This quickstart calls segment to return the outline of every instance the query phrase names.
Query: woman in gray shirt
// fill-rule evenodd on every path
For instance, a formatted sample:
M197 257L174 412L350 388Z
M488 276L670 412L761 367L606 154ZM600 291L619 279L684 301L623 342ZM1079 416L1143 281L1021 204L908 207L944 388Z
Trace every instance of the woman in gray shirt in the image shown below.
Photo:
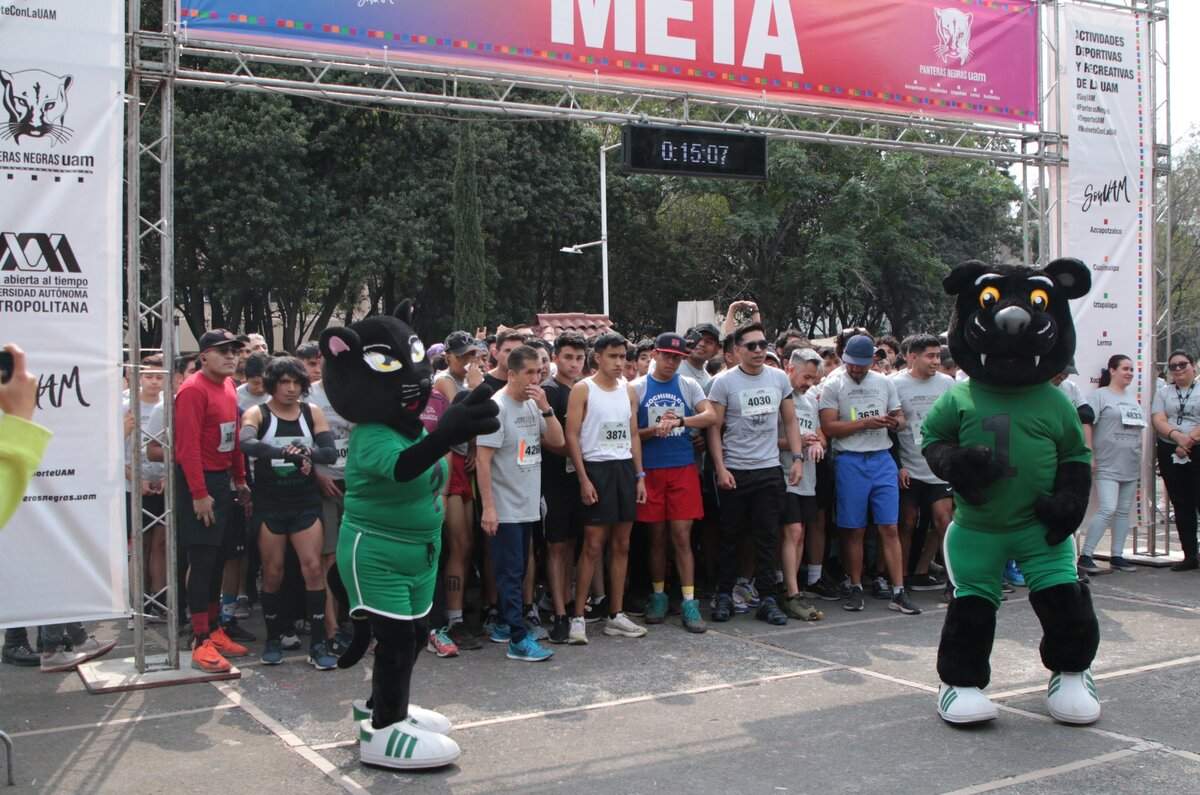
M1188 571L1200 568L1197 556L1197 513L1200 494L1200 463L1196 462L1194 445L1200 437L1200 390L1197 391L1195 361L1191 354L1177 349L1168 356L1168 371L1173 383L1157 390L1152 409L1152 421L1158 437L1157 452L1159 467L1173 508L1184 559L1172 566L1172 571Z
M1134 571L1135 567L1122 556L1130 525L1130 513L1140 477L1143 435L1146 425L1144 414L1135 397L1126 391L1134 376L1133 363L1127 355L1113 355L1100 377L1100 386L1089 401L1094 414L1093 435L1095 482L1099 505L1088 531L1078 563L1078 567L1090 574L1100 573L1101 569L1094 562L1092 556L1105 530L1112 526L1110 566L1116 571Z

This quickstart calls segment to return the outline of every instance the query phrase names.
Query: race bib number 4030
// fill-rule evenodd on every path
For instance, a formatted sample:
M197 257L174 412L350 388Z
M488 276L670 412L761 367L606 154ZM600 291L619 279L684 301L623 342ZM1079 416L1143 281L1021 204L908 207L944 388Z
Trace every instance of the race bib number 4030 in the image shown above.
M772 413L777 410L774 392L764 388L742 390L738 393L739 399L739 404L742 416L758 416Z

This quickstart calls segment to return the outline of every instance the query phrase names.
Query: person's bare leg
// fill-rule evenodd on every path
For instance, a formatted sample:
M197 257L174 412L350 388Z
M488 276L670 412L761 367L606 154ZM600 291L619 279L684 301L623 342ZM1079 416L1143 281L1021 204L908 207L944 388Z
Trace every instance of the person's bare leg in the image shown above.
M801 552L804 540L804 526L800 523L792 523L784 525L780 543L780 559L783 570L784 583L787 590L786 596L790 598L799 594L801 590L798 580L798 574Z
M679 578L681 587L695 587L695 563L691 543L691 535L693 523L691 520L672 520L669 524L675 565ZM664 579L666 574L665 554L662 573Z
M570 582L571 555L574 545L573 541L547 543L547 577L556 616L565 615L565 610Z
M931 509L932 517L923 548L915 569L915 573L922 574L928 574L930 564L933 560L941 546L948 526L952 520L954 505L953 499L942 499L934 502Z
M893 586L904 587L901 547L898 526L894 525L878 525L879 540L884 564L890 581Z
M913 499L906 499L902 497L900 504L901 511L899 533L899 540L901 547L901 565L902 571L908 571L908 564L911 559L911 549L914 532L920 515L920 503Z
M609 550L610 554L609 567L609 613L614 615L623 611L623 604L624 588L628 566L628 560L632 522L624 522L612 525L609 538Z
M667 554L667 527L665 522L653 522L646 525L649 544L649 557L648 566L651 583L665 582L666 578Z
M584 538L576 570L575 617L581 617L585 615L585 607L594 574L600 567L596 562L602 559L607 533L607 526L587 526L584 530Z
M861 586L866 528L844 529L842 529L846 575L850 578L852 586Z
M466 500L460 495L448 495L445 500L446 519L445 524L445 538L448 546L445 564L444 578L446 605L448 611L463 611L466 576L472 552L472 538L473 500Z

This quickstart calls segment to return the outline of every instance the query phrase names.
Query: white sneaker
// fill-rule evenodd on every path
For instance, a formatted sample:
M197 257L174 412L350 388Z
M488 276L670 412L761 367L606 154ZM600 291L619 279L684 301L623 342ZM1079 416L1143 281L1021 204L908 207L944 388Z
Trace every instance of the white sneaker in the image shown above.
M1087 725L1095 722L1101 717L1101 708L1094 679L1089 669L1078 673L1059 672L1052 675L1049 682L1046 699L1047 708L1053 718L1063 723L1078 725Z
M607 619L603 632L609 636L618 636L630 638L637 638L645 636L647 632L646 628L635 623L622 612L611 618Z
M41 652L40 667L41 672L63 672L71 670L87 659L87 654L81 651L61 649L56 652Z
M281 645L284 650L295 650L301 648L301 643L300 639L296 634L292 633L293 634L284 634L281 638Z
M441 734L449 734L453 728L451 721L442 714L410 703L408 710L408 715L405 720L415 726ZM352 702L352 719L356 722L371 719L371 711L367 706L367 700L361 699Z
M586 620L582 617L571 617L570 624L568 642L569 645L584 645L588 644L586 628Z
M457 743L451 738L405 721L377 730L372 727L370 720L365 720L359 723L360 760L366 764L397 769L425 769L441 767L452 763L460 757L461 751Z
M939 689L937 710L939 717L951 724L961 725L979 723L995 719L998 715L998 709L979 688L950 686L943 683Z

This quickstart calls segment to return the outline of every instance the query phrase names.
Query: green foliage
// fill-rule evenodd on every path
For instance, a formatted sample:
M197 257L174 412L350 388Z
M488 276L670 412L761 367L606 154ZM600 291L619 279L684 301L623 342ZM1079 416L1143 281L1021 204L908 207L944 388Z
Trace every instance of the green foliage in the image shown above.
M275 322L284 329L273 348L288 348L354 316L388 310L403 297L417 298L419 331L433 341L457 327L526 323L545 311L601 311L600 249L569 257L560 247L599 239L598 152L614 130L590 124L488 118L342 105L271 95L181 90L178 96L176 163L177 303L197 334L208 323L269 334ZM851 323L901 333L940 328L948 309L939 281L951 266L966 258L998 259L1020 249L1015 210L1020 195L1011 177L989 163L847 147L772 142L769 181L762 183L624 174L618 151L609 154L609 211L611 302L617 328L640 337L674 326L676 301L755 299L771 329L794 325L817 337Z

